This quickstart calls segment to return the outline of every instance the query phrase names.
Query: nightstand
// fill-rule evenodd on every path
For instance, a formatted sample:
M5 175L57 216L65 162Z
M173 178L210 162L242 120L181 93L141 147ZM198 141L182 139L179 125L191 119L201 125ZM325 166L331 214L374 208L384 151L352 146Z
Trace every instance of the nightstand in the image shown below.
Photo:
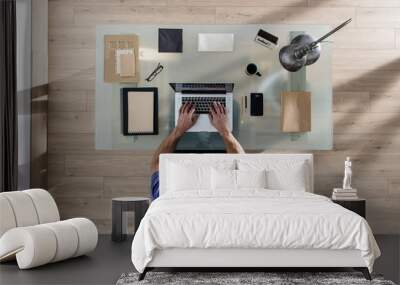
M356 213L364 218L366 217L366 201L365 199L347 200L334 200L332 199L333 202L342 206L343 207Z
M150 199L146 197L122 197L118 198L112 198L112 241L121 241L125 240L127 236L126 231L127 226L127 222L126 215L123 213L132 211L135 212L135 232L138 228L141 220L144 216L148 208L150 203Z

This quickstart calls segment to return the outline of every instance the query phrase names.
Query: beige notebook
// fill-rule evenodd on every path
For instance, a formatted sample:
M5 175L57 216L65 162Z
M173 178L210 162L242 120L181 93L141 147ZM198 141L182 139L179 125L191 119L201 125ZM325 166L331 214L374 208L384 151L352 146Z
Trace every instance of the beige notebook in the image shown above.
M133 91L128 93L128 133L150 133L154 132L154 99L153 92L147 92Z

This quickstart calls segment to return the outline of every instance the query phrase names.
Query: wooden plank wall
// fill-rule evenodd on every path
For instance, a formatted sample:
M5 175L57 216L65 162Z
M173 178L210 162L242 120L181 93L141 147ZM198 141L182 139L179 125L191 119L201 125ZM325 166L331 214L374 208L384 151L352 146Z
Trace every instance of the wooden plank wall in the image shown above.
M31 25L32 29L32 51L31 74L31 128L30 163L30 188L47 188L47 183L48 179L47 172L47 134L48 94L48 6L48 0L36 0L31 2L32 8L32 21Z
M110 197L124 195L147 195L149 184L149 153L126 151L94 151L95 40L95 25L132 23L149 24L244 24L252 23L285 24L326 24L335 25L351 17L354 22L334 36L333 71L334 97L334 151L315 151L316 192L329 195L332 187L341 185L344 158L349 155L354 159L354 184L359 190L361 196L368 199L367 213L369 222L376 233L400 233L400 0L213 0L49 0L49 78L50 82L49 147L49 185L58 202L63 218L85 216L95 220L101 232L110 232Z

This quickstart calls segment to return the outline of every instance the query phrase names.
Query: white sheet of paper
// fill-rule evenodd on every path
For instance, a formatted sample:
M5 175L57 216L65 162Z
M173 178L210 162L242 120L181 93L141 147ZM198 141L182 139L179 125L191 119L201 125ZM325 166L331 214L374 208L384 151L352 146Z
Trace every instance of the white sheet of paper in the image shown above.
M201 52L232 52L234 49L234 34L232 33L199 33L198 36L198 51Z
M115 53L116 59L115 61L116 65L116 72L117 74L121 74L121 55L125 54L129 55L133 55L134 57L134 49L117 49Z

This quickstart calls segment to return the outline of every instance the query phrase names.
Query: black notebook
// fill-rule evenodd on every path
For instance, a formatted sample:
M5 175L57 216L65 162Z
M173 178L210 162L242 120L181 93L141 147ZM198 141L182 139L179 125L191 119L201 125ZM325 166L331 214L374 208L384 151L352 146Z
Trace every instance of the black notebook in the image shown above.
M163 29L159 29L158 49L160 53L164 52L173 53L181 53L183 49L182 30L183 29Z

